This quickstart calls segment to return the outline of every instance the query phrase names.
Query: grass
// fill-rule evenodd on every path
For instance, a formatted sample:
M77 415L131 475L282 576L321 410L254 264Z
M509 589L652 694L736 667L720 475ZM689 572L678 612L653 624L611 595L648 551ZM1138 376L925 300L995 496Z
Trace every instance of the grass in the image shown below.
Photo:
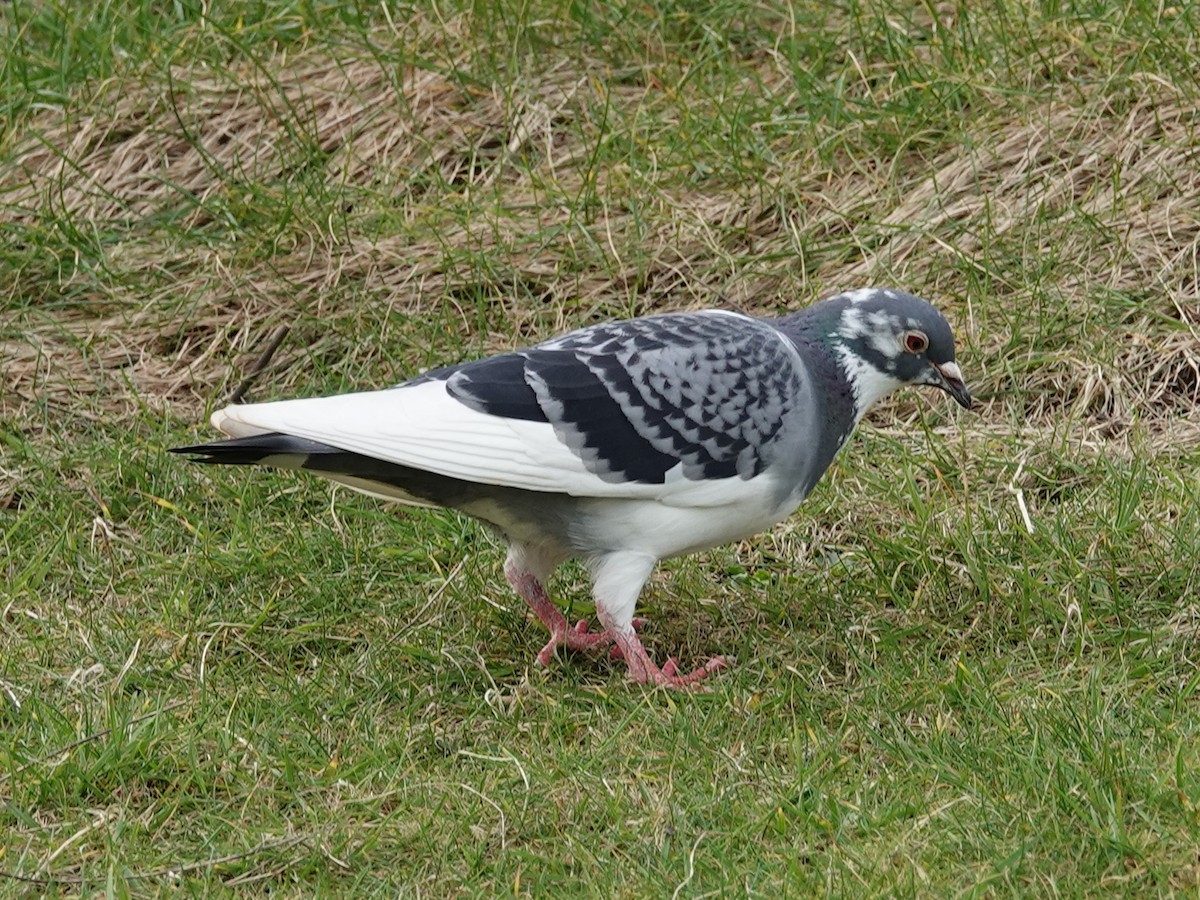
M990 5L873 3L443 3L398 8L326 2L260 5L21 3L0 11L0 780L0 894L343 893L356 895L853 896L1196 895L1200 890L1199 476L1200 336L1196 144L1200 10L1140 1ZM607 660L566 658L544 673L528 665L545 638L503 583L500 550L472 521L396 509L307 478L192 468L163 450L210 434L203 419L237 384L278 324L292 332L252 392L256 400L390 383L428 366L511 347L602 318L723 304L763 313L796 308L829 289L892 282L937 301L955 324L978 415L910 391L874 414L798 515L756 540L665 564L642 600L654 657L735 654L740 664L699 695L643 691ZM554 594L576 616L590 612L583 574L566 569Z

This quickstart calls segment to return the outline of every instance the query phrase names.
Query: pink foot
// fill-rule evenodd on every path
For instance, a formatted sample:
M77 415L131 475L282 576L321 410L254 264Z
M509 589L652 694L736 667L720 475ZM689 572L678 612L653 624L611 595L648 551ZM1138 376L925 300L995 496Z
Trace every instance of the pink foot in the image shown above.
M537 655L535 659L536 665L547 666L553 658L557 647L561 644L571 651L580 652L602 648L614 643L614 637L607 631L592 633L588 631L589 621L583 618L568 630L565 618L559 612L559 618L547 623L546 619L550 616L542 617L551 631L550 639ZM641 618L632 620L635 631L645 626L648 622ZM619 647L613 646L614 658L619 658ZM561 630L558 626L561 618Z
M581 619L576 624L573 629L566 634L565 642L569 650L589 650L595 647L614 643L614 639L607 630L590 634L588 630L589 624L588 619ZM634 618L631 623L634 630L639 631L648 625L648 620L641 618ZM613 658L620 658L619 653L619 647L614 646L613 649L618 655Z
M615 639L617 644L615 648L626 661L631 679L637 683L676 688L695 688L712 673L729 668L734 662L732 657L714 657L692 672L680 675L677 662L671 657L661 669L652 662L635 631L626 633L617 632Z
M701 682L711 674L721 670L730 668L734 661L732 657L717 656L710 659L692 672L685 675L678 674L678 665L674 658L669 658L660 671L651 665L651 669L648 673L648 678L641 683L651 682L658 685L674 688L693 688L699 686Z

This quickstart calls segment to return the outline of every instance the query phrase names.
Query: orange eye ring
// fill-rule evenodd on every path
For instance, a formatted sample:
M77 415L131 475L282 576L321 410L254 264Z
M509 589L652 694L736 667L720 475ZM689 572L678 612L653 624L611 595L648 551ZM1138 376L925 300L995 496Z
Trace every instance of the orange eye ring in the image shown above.
M908 353L918 354L924 352L928 346L928 338L922 331L909 331L904 334L902 339L904 348Z

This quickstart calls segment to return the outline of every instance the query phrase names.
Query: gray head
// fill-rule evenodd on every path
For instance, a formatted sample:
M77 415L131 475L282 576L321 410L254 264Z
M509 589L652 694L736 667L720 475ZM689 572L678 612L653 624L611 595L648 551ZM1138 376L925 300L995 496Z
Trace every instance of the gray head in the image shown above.
M972 401L955 358L954 340L949 324L931 304L913 295L894 289L864 288L839 294L813 306L799 314L797 323L808 336L830 349L841 364L854 392L858 419L877 401L905 385L931 385L946 391L964 408L971 409Z

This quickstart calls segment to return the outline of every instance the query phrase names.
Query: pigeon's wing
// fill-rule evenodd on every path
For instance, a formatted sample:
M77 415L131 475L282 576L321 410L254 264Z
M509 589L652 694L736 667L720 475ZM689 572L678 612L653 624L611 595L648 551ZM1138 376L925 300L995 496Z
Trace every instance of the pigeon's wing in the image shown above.
M708 312L657 316L587 328L525 350L438 370L389 390L316 399L229 407L214 415L214 425L233 436L278 431L463 480L578 496L651 498L700 505L721 502L725 492L704 489L759 476L776 455L785 418L794 404L811 404L811 385L795 346L770 324L732 313Z
M471 407L492 415L547 422L590 471L609 483L663 483L674 469L690 481L739 477L747 480L762 471L781 428L788 403L800 398L803 369L794 347L774 327L755 319L731 313L708 312L664 315L591 327L522 351L465 365L447 375L447 392Z

